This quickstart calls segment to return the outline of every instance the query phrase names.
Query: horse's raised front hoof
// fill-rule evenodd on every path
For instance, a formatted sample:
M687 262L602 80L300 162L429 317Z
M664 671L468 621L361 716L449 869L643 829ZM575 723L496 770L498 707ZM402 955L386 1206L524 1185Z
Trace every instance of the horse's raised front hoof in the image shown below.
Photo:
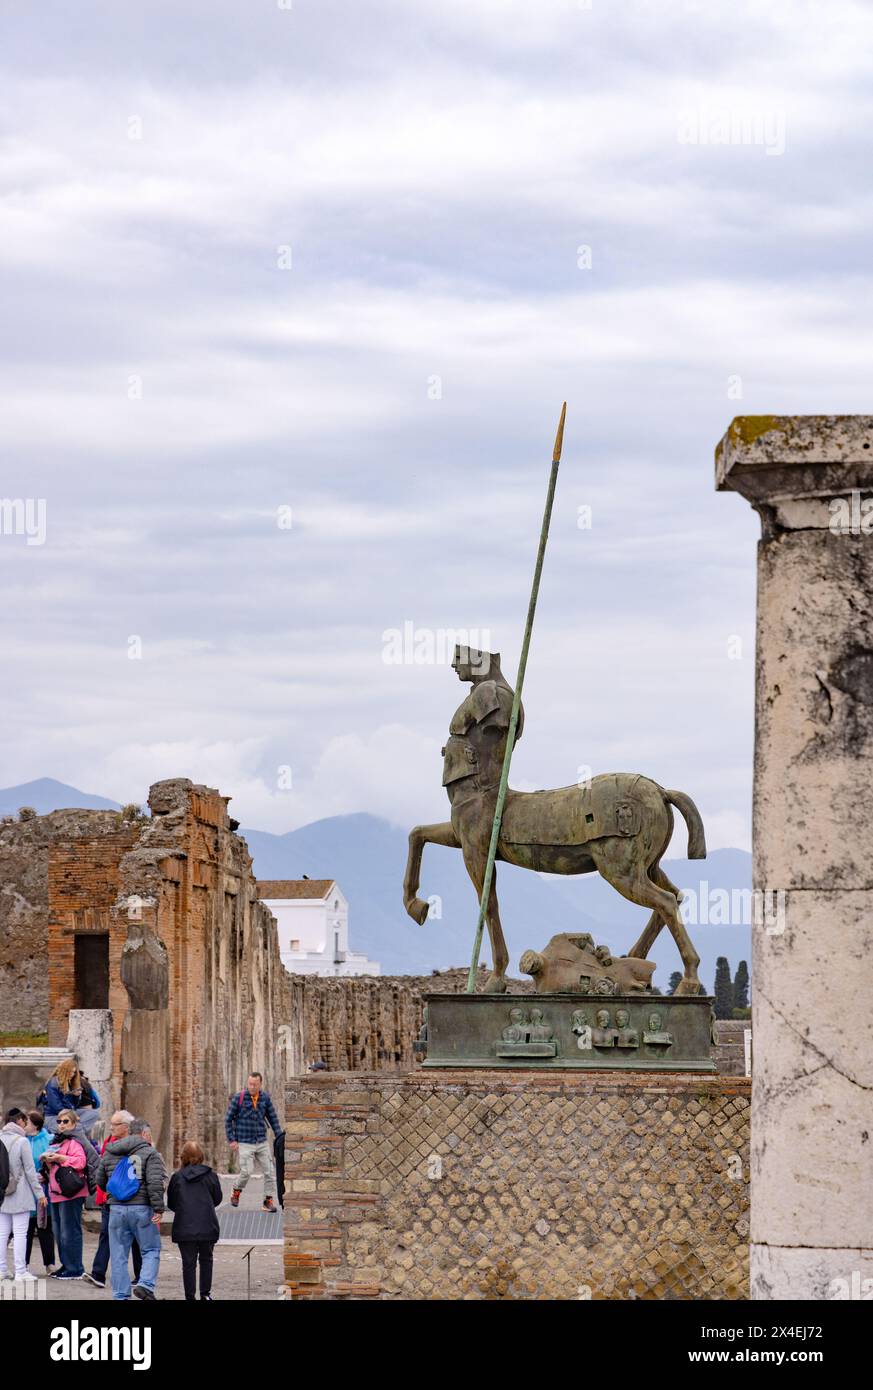
M697 979L689 979L684 976L679 983L675 991L675 995L700 995L706 993L703 984Z
M483 993L496 993L501 994L506 992L507 986L505 975L498 975L492 972L489 975L484 986Z
M405 904L408 914L420 925L424 924L428 916L430 909L430 904L416 897L409 901Z

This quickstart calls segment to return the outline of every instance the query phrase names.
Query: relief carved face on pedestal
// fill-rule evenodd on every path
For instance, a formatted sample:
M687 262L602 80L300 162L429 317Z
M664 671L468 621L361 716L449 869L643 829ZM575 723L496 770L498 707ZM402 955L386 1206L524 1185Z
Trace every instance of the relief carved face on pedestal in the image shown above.
M595 1020L596 1026L592 1032L592 1042L595 1047L614 1047L618 1038L618 1029L611 1026L611 1016L607 1009L602 1009L597 1012Z
M592 1030L585 1013L581 1008L573 1011L571 1018L571 1030L577 1037L577 1048L582 1051L589 1050L592 1046Z
M672 1034L662 1031L662 1015L657 1012L652 1012L648 1017L648 1029L643 1035L643 1042L649 1045L655 1045L664 1047L672 1045L673 1041Z
M618 1034L615 1044L619 1047L635 1048L639 1046L639 1036L638 1031L629 1027L630 1015L626 1009L617 1009L616 1014L616 1026Z
M526 1010L520 1007L513 1007L509 1012L510 1020L509 1026L503 1029L496 1051L498 1057L531 1058L550 1058L556 1056L557 1044L552 1035L552 1028L544 1019L543 1011L535 1007L531 1009L529 1018Z
M502 1031L503 1040L509 1042L523 1042L527 1040L527 1016L525 1010L519 1007L513 1007L510 1011L510 1025Z
M535 1007L530 1010L530 1042L550 1041L552 1036L552 1031L549 1025L544 1022L542 1010Z

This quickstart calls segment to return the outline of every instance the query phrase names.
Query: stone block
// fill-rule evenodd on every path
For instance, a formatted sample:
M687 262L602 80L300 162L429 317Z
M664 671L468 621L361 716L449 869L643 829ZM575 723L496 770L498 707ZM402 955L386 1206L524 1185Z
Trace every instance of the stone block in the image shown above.
M751 1244L750 1253L751 1295L753 1299L796 1301L873 1301L873 1249L834 1249L823 1247L809 1249Z
M122 1053L124 1070L145 1078L168 1078L170 1071L171 1045L171 1020L169 1010L135 1010L128 1012L125 1016L122 1032Z
M869 950L870 920L857 894L829 894L847 946L846 954L829 957L817 926L831 914L822 894L793 894L789 908L790 937L761 953L763 959L756 966L756 1048L752 1090L755 1110L751 1164L754 1193L751 1229L753 1242L791 1247L802 1231L804 1245L839 1249L849 1233L855 1248L873 1248L873 1202L869 1201L871 1168L869 1135L873 1132L873 1044L867 980L863 969L846 969L842 961L865 958L860 949ZM813 991L807 985L812 977L818 983Z

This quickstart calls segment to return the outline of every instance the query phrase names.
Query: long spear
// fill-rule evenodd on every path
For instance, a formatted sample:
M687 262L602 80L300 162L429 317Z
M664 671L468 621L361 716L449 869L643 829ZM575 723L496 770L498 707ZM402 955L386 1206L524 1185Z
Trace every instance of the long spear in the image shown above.
M478 918L467 985L467 993L474 992L485 919L492 881L501 824L508 784L509 773L519 716L523 684L534 617L535 613L561 454L567 403L564 401L557 431L537 556L513 701L480 902Z

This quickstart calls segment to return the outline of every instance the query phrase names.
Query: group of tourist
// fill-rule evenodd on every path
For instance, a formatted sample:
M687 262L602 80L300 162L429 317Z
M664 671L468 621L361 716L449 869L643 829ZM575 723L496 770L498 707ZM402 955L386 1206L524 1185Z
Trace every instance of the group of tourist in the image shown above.
M146 1121L120 1109L108 1121L108 1133L99 1150L89 1134L100 1102L74 1063L65 1061L52 1076L37 1100L45 1107L27 1111L14 1106L6 1112L0 1134L0 1278L7 1278L7 1246L12 1241L15 1280L34 1281L29 1265L35 1237L38 1241L47 1276L57 1280L84 1280L103 1290L110 1273L113 1300L154 1300L161 1255L161 1219L166 1207L173 1212L172 1239L180 1251L185 1299L195 1300L198 1268L201 1300L212 1301L213 1249L220 1235L216 1208L222 1201L221 1183L197 1142L187 1141L181 1149L179 1169L169 1176ZM264 1210L274 1211L274 1166L267 1161L266 1123L281 1137L275 1110L259 1073L251 1074L245 1090L231 1098L224 1125L232 1149L238 1150L241 1171L230 1198L235 1207L256 1163L264 1172ZM82 1218L87 1196L92 1193L101 1212L100 1236L91 1272L84 1270Z

